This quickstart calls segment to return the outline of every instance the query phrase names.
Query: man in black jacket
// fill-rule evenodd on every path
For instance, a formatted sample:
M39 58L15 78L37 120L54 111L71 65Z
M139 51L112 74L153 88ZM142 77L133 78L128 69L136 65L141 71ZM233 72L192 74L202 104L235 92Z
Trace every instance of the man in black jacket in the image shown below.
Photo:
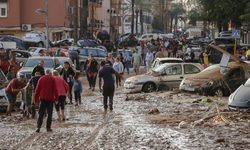
M34 67L32 71L32 77L34 77L36 72L40 72L41 76L44 76L45 75L43 65L44 67L44 61L42 60L40 60L39 64Z

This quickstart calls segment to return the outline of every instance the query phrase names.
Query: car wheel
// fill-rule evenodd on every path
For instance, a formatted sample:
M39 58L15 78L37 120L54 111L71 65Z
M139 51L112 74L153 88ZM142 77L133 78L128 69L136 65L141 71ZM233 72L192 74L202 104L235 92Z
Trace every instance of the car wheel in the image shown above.
M37 47L39 47L44 48L44 44L41 42L40 41L37 45Z
M224 96L223 90L221 88L217 88L214 92L214 96Z
M148 93L156 90L156 88L154 84L152 83L148 83L144 85L143 90L145 93Z

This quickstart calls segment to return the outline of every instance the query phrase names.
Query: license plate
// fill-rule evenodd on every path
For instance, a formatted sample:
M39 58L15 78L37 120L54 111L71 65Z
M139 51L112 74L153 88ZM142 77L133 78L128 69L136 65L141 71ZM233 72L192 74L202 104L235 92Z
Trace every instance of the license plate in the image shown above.
M184 90L189 91L195 91L195 89L191 87L184 87Z

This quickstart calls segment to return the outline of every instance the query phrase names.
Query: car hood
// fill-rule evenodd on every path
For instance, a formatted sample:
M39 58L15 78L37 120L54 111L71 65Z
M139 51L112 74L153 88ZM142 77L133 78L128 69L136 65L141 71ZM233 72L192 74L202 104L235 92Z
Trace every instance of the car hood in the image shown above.
M17 72L31 72L32 71L34 67L23 67ZM44 70L49 69L52 71L55 69L53 68L44 68Z
M230 95L230 97L232 100L233 101L229 102L229 105L233 106L244 107L248 107L250 106L248 102L250 101L250 95L249 90L250 92L250 87L249 87L242 85L235 91L235 92Z
M128 78L126 81L131 81L138 80L138 82L141 82L148 79L154 78L154 77L151 73L147 73L145 74L139 75Z
M199 86L206 82L208 82L223 78L224 76L224 75L220 73L220 68L214 68L216 69L206 70L208 71L203 71L197 74L195 74L185 79L184 84L187 85L191 84L191 82L193 86Z

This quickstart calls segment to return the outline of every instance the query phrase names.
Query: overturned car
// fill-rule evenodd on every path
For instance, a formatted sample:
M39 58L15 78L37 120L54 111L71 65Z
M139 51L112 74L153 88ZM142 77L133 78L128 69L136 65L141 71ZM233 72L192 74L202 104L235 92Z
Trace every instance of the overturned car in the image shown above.
M213 65L207 68L201 72L185 79L181 82L179 89L181 90L188 91L204 93L205 95L220 96L228 96L232 93L241 85L245 83L250 76L250 66L247 64L243 62L229 62L227 67L223 67L218 64L217 65Z

